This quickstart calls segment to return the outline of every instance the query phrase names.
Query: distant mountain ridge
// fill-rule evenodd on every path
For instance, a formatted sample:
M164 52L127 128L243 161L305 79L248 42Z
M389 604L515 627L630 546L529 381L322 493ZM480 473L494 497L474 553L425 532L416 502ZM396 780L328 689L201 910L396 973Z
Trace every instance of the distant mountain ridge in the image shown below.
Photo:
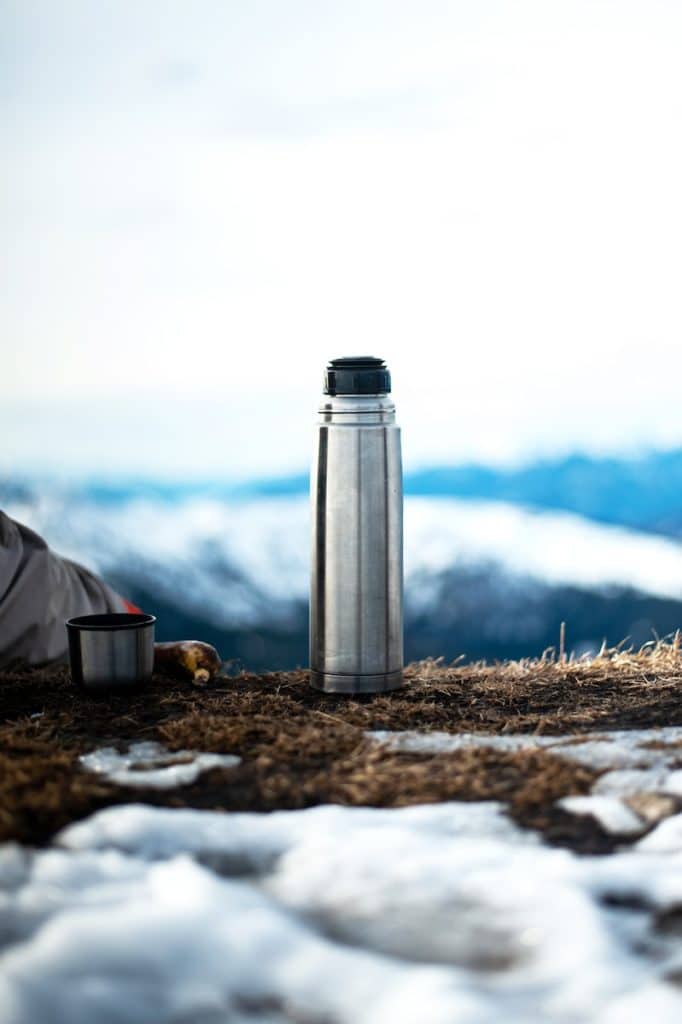
M637 457L597 457L580 454L536 461L514 467L494 467L478 464L427 467L405 472L405 493L410 496L462 498L504 502L536 509L572 512L600 523L619 525L682 539L682 448L661 452L653 452ZM136 497L170 503L194 497L203 497L224 500L267 497L289 497L308 493L309 475L302 473L236 482L214 480L170 481L144 479L88 480L68 488L79 496L103 504L126 503ZM33 483L29 478L24 485L21 481L0 481L0 500L21 501L23 489L27 495L35 493Z
M595 521L654 532L673 537L682 537L682 448L666 452L650 453L635 459L599 458L576 454L560 459L538 461L518 468L498 469L482 466L436 467L409 473L406 482L406 492L417 495L464 497L502 501L538 508L572 512Z
M500 501L533 508L572 512L598 522L629 527L673 537L682 537L682 448L664 452L653 452L636 458L596 457L580 454L532 462L518 467L499 468L478 464L430 467L406 472L404 483L406 496L453 497ZM249 494L265 496L290 495L307 491L308 481L306 474L256 482L249 487Z
M405 502L406 652L408 659L432 655L498 658L531 656L557 643L561 623L566 621L568 649L581 652L628 638L636 645L682 626L682 547L679 540L558 511L500 501L439 495L408 496ZM309 504L299 477L276 482L276 493L251 495L226 485L142 482L70 486L43 480L0 486L0 507L44 536L60 552L99 572L123 594L158 617L158 639L194 636L216 643L224 657L258 670L306 664L309 533ZM293 494L283 493L283 484L297 489Z

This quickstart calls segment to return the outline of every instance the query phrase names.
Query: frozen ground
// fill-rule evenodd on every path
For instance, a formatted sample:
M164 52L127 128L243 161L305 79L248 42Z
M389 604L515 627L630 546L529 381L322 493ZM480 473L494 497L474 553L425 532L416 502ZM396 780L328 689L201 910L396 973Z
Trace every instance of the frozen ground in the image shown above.
M281 1024L413 1024L573 1022L678 1024L682 1017L682 816L670 812L671 793L677 793L680 729L610 734L582 743L563 738L392 735L394 744L464 745L473 743L553 746L558 754L609 769L574 812L614 815L616 833L643 835L611 856L583 857L544 845L535 834L518 829L496 803L449 803L390 810L329 806L270 814L220 813L129 805L111 808L65 830L52 848L35 852L10 844L0 850L0 1019L3 1024ZM131 750L126 765L107 763L106 770L129 770L148 754L157 765L164 752ZM658 803L658 813L646 812L645 798ZM91 768L107 761L100 751Z

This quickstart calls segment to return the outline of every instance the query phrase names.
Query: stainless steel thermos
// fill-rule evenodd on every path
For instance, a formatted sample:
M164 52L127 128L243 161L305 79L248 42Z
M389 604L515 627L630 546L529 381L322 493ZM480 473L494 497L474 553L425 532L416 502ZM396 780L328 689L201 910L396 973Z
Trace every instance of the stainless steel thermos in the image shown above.
M403 620L402 479L400 431L395 422L395 405L389 396L391 388L390 374L383 360L372 357L350 357L332 360L326 369L324 397L319 409L319 424L311 477L312 526L312 551L310 613L310 656L311 684L319 690L342 693L372 693L394 689L402 685L403 653Z

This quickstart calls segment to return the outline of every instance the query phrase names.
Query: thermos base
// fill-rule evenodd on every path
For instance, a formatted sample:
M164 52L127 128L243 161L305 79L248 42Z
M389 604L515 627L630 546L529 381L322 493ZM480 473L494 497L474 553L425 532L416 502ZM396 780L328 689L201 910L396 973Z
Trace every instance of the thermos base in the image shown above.
M362 694L380 693L397 689L404 685L402 669L391 673L373 674L359 674L329 673L321 672L311 669L310 674L310 683L313 688L329 693Z

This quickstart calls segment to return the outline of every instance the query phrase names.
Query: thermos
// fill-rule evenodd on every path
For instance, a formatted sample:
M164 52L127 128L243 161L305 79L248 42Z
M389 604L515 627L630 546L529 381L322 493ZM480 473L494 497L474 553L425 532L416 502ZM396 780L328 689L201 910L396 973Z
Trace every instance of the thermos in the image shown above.
M364 356L333 359L327 367L311 476L312 548L310 607L310 675L312 687L334 693L376 693L402 686L403 652L403 509L400 431L396 423L389 371L382 359Z

